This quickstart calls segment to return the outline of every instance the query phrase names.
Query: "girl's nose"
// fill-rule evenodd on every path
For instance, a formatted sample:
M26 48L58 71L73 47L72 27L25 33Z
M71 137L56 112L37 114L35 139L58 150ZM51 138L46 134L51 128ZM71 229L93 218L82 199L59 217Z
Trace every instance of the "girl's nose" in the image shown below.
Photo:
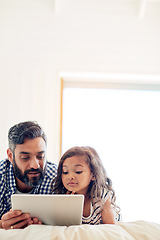
M69 180L70 179L74 179L74 174L70 173L68 175Z

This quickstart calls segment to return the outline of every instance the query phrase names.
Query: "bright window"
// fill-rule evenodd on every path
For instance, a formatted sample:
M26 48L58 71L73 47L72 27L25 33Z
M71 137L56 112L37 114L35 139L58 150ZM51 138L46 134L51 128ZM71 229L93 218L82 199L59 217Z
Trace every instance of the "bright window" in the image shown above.
M160 222L160 205L159 207L160 199L159 185L160 179L159 174L160 150L160 112L159 108L160 100L160 91L147 90L111 89L74 88L64 87L63 92L63 114L62 137L62 154L69 148L77 145L81 146L86 145L94 147L99 154L109 176L112 180L117 198L117 204L121 207L122 213L123 221L145 220L149 221Z

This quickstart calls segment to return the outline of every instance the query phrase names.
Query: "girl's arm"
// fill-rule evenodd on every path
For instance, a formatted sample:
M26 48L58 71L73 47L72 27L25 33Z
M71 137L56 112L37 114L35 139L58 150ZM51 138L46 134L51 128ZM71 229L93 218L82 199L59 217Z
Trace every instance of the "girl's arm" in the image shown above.
M103 224L115 224L115 219L113 211L113 207L112 207L110 198L108 198L103 207L103 209L101 213L102 221Z

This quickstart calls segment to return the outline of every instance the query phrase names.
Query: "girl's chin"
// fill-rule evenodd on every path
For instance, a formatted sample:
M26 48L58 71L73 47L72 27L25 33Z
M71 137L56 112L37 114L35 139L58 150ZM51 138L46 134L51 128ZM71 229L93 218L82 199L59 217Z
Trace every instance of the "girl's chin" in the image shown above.
M72 192L76 192L77 194L77 190L73 188L68 188L68 191Z

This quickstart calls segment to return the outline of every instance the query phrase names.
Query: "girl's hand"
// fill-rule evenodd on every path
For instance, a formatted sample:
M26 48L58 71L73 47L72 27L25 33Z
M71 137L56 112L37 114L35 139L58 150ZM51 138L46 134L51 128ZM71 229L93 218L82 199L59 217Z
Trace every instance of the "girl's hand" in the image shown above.
M37 224L42 225L42 224L41 220L40 222L38 218L34 217L35 218L32 218L30 222L29 221L28 225L34 224Z
M75 194L75 191L67 191L66 195L67 194L71 194L71 195Z

